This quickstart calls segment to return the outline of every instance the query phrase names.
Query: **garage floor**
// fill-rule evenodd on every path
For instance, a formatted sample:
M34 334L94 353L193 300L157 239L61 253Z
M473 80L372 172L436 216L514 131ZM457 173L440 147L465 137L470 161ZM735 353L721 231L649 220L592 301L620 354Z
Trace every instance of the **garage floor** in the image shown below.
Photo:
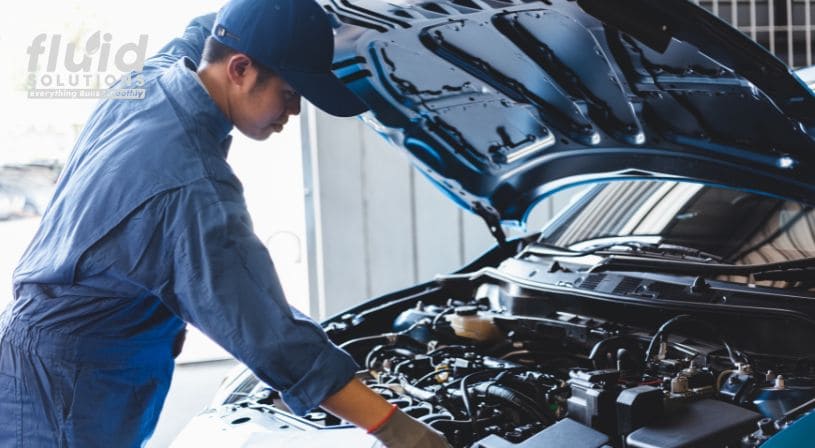
M168 395L153 437L147 444L146 448L164 448L169 446L175 437L193 416L197 415L210 401L224 376L238 363L234 360L227 360L177 365Z

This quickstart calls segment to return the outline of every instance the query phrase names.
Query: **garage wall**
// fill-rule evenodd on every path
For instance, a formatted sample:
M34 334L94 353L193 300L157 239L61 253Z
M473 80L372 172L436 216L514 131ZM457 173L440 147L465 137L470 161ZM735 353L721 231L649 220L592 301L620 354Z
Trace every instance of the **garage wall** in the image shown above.
M815 48L812 41L815 36L815 8L813 8L813 0L692 0L729 23L768 49L788 65L794 68L806 67L815 63Z

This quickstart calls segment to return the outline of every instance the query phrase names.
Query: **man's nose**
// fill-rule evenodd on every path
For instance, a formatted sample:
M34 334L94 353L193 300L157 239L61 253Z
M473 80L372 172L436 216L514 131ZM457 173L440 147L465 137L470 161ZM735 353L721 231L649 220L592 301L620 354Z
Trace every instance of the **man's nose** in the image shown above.
M297 98L293 98L288 106L288 110L290 115L299 115L299 114L301 110L301 102L302 102L301 98L298 94L296 97Z

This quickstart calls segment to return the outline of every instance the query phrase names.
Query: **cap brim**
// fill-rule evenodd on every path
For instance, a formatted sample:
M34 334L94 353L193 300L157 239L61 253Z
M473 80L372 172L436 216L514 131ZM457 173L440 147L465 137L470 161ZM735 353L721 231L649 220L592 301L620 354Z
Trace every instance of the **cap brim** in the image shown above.
M282 77L302 96L318 108L331 115L342 117L348 117L360 114L370 109L361 100L332 73L307 73L294 71L280 70Z

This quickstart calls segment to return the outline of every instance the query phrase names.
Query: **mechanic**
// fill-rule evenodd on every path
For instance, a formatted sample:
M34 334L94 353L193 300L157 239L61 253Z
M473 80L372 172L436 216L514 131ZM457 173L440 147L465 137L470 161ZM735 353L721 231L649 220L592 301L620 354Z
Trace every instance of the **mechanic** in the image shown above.
M233 0L215 14L193 20L181 38L175 39L145 63L143 100L102 100L89 118L67 162L39 228L14 273L14 301L0 317L0 447L112 447L141 446L152 434L169 386L186 321L201 329L280 393L293 412L301 415L319 406L367 430L388 447L447 447L442 435L404 414L353 377L358 367L348 354L331 343L319 325L287 304L267 250L254 234L240 185L226 161L233 126L251 138L261 140L282 129L289 116L300 113L300 94L328 113L341 116L358 114L367 108L330 71L333 54L333 31L328 17L313 0Z

